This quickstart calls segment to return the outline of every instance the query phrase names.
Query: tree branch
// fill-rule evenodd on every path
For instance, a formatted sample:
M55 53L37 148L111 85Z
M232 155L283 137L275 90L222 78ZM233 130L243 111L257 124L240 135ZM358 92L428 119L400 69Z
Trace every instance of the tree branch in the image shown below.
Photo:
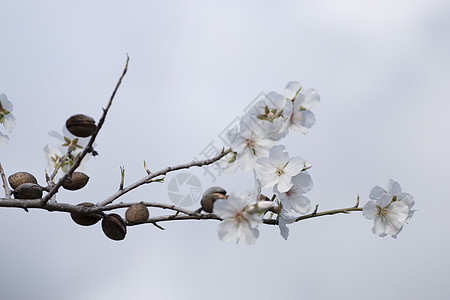
M2 179L3 183L3 186L5 190L5 197L6 199L10 199L11 195L11 190L9 188L6 176L2 167L1 162L0 165L0 175Z
M106 116L118 89L121 84L122 80L127 72L129 60L129 56L127 54L127 60L123 72L118 81L107 105L105 109L103 109L103 114L98 123L97 129L91 137L91 138L81 154L75 162L74 164L65 175L61 178L59 180L55 185L51 187L50 192L41 199L42 203L47 203L51 198L54 195L58 192L58 190L66 179L73 174L73 173L79 166L84 157L90 152L92 152L92 146L97 136L105 121Z
M356 205L352 207L348 208L337 209L320 212L317 212L318 206L318 204L316 207L314 211L310 214L304 215L297 218L294 222L297 222L308 219L322 216L340 214L340 213L347 214L348 214L353 211L361 211L364 209L357 206L359 206L359 196L358 196ZM262 221L266 224L273 225L278 225L278 220L274 219L265 219Z
M200 167L202 166L209 165L219 160L226 155L231 152L231 148L227 150L224 150L213 158L199 161L194 161L176 166L166 168L161 170L154 173L151 173L140 180L118 191L114 194L106 199L102 201L97 203L97 206L103 206L107 205L111 203L116 199L122 196L132 190L144 184L150 183L153 178L160 176L165 175L170 172L182 169L187 169L191 167L196 166Z

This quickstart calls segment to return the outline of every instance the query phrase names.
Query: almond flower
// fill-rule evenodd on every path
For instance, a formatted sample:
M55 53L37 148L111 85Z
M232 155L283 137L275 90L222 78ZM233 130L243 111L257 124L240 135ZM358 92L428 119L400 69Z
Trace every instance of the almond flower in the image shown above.
M411 209L414 204L414 199L410 194L402 192L399 184L391 179L389 181L386 189L379 186L374 187L369 194L370 201L363 207L363 215L368 219L374 219L374 226L372 230L373 233L382 237L389 235L395 238L400 231L408 219L412 217L413 211Z
M15 126L16 120L12 113L13 109L13 106L11 102L10 102L5 94L0 94L0 124L2 124L5 129L7 133L11 133L13 130ZM2 146L6 146L9 140L9 137L1 132L0 133L0 147Z
M248 121L248 115L247 117L242 118L239 132L236 130L230 132L229 139L231 143L231 150L237 153L236 160L239 164L242 170L247 171L252 169L256 160L261 157L267 156L270 148L274 145L274 141L267 136L267 133L264 128L258 125L258 123L253 123Z
M298 213L305 214L311 209L310 200L303 195L311 190L313 186L313 183L310 175L306 172L301 172L292 178L292 187L286 192L282 193L278 192L278 190L275 186L273 192L277 195L283 207L287 212L294 211Z
M285 95L288 100L292 100L286 103L283 114L285 117L289 119L289 128L295 131L299 131L305 134L307 133L308 129L312 127L315 123L315 116L310 109L317 105L320 101L320 97L314 89L310 89L304 90L300 83L294 81L288 83L285 89Z
M299 157L289 158L289 154L285 150L285 146L281 145L277 145L272 147L269 152L269 157L259 158L256 162L254 168L261 179L262 187L271 187L276 185L277 191L281 193L284 193L290 190L293 185L292 178L301 172L305 167L305 161Z
M260 223L262 223L262 214L254 213L249 212L250 198L238 192L232 192L228 199L217 199L214 204L213 212L222 219L222 221L219 226L218 233L220 239L226 242L238 242L241 238L248 244L254 244L259 235L259 231L257 228Z

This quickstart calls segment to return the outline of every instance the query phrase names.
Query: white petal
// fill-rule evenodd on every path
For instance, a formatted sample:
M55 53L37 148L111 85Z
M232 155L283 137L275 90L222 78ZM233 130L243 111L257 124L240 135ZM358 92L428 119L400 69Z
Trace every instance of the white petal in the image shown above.
M305 161L299 157L294 157L292 158L291 158L286 166L285 165L284 172L287 174L292 177L298 175L304 167Z
M260 215L247 213L246 212L245 217L248 222L248 225L252 228L256 228L261 222L262 224L262 215Z
M277 185L277 188L280 193L282 193L286 192L290 190L292 186L292 177L286 174L281 174L283 175L279 176L279 181Z
M3 147L7 145L9 140L9 137L7 135L3 135L0 131L0 147Z
M306 128L310 128L314 125L316 121L315 116L313 112L309 110L302 110L304 111L300 111L301 117L301 126Z
M8 113L10 114L5 115L3 120L3 124L7 132L10 133L12 132L15 126L16 122L16 120L12 113Z
M6 95L2 93L1 95L0 93L0 98L1 106L8 111L11 112L13 111L13 105L8 99Z
M302 86L299 82L295 81L292 81L288 82L284 90L284 94L287 99L294 99L294 98L298 92L302 87Z
M374 226L372 229L373 233L380 236L384 234L385 234L386 230L385 225L386 227L386 223L380 218L382 217L377 216L374 221Z
M223 220L219 225L218 230L218 234L220 239L226 242L236 242L239 238L239 228L237 227L235 222L230 220Z
M270 108L275 108L279 110L280 109L284 106L286 100L284 96L276 92L271 92L266 95L266 105Z
M379 200L376 201L377 205L383 208L390 204L393 198L394 197L390 194L386 194L386 193L380 196Z
M308 198L302 195L300 195L300 196L290 201L292 209L298 213L303 214L307 213L311 208L310 201Z
M302 104L303 107L307 109L311 109L317 105L320 101L320 97L315 89L309 89L303 92L305 99Z
M378 215L379 211L378 207L377 206L374 201L369 201L364 205L363 210L363 216L368 219L373 219Z
M401 193L401 188L398 182L394 181L391 178L388 183L387 188L388 192L393 195L397 195L397 194Z
M288 229L286 221L281 215L278 223L281 236L286 240L288 239L289 233L289 227Z
M228 204L228 199L219 199L214 202L213 209L214 214L218 216L223 219L230 218L234 217L234 216L236 212L234 208L230 206L229 202Z
M245 235L244 237L245 241L248 245L254 244L256 241L259 235L259 230L256 228L249 228L249 229L244 231Z
M400 201L405 203L411 210L415 203L413 196L409 194L403 192L397 195L398 197L397 199Z
M373 200L376 200L380 198L382 194L388 192L385 189L379 186L375 186L371 191L369 195L369 198Z
M309 173L305 172L300 172L299 174L292 178L293 186L294 186L299 190L297 191L303 194L309 192L313 187L313 182Z

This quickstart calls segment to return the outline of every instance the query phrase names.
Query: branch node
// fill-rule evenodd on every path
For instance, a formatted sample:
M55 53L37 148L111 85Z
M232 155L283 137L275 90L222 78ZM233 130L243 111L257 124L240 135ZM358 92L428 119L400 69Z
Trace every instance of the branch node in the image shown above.
M151 173L151 172L147 167L145 159L144 161L144 168L147 174L150 175Z
M310 215L316 215L318 210L319 204L317 204L312 214Z
M150 223L152 224L156 227L161 230L165 230L165 228L164 228L156 223L157 222L152 222L154 223Z

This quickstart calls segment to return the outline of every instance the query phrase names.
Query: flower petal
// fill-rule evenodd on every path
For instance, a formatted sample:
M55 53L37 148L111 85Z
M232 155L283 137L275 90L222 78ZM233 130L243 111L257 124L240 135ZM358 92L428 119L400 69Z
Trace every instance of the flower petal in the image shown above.
M289 82L288 82L284 90L284 94L286 98L291 100L295 98L296 94L301 90L302 86L298 81L291 81Z
M0 147L3 147L7 145L9 140L9 137L7 135L3 135L0 131Z
M15 126L16 122L16 120L12 113L8 113L10 114L5 115L3 120L3 124L7 132L10 133L12 132Z
M385 189L379 186L375 186L371 191L369 195L369 198L373 200L375 200L379 199L382 194L388 192Z
M320 101L320 97L315 89L308 89L303 92L305 99L302 104L303 107L307 109L311 109L317 105Z
M298 175L304 167L305 161L299 157L294 157L292 158L291 158L286 166L285 165L284 172L287 174L292 177Z
M0 93L0 97L1 107L2 107L8 111L11 112L13 111L13 105L8 99L6 95L2 93L1 95Z

